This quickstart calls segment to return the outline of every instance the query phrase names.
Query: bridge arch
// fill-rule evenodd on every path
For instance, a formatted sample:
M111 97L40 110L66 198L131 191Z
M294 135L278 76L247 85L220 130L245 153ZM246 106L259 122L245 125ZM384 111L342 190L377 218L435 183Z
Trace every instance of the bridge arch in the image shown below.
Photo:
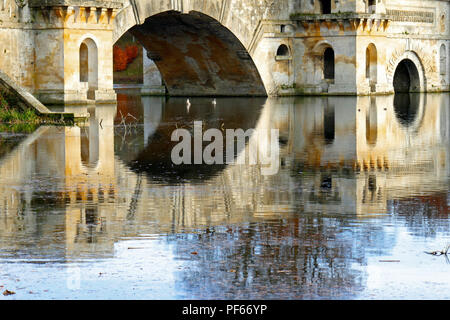
M266 86L250 53L250 48L254 33L225 18L230 10L224 10L227 2L217 1L210 1L206 4L195 1L184 2L176 1L159 1L154 0L146 1L136 0L118 13L115 22L113 41L117 41L127 30L147 49L149 58L154 61L159 70L170 95L179 96L194 95L203 96L213 95L256 96L267 96Z
M278 47L277 51L276 56L288 56L290 55L290 51L287 45L283 44L282 44Z

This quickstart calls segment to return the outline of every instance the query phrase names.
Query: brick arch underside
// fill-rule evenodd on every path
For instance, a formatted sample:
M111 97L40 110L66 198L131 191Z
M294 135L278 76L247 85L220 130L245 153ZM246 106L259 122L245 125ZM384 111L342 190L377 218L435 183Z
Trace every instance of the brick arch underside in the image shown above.
M132 27L130 31L148 51L150 57L158 67L170 95L181 96L266 96L266 91L262 79L252 59L245 48L233 33L214 19L204 14L192 11L188 14L184 14L174 11L167 11L147 18L143 24Z

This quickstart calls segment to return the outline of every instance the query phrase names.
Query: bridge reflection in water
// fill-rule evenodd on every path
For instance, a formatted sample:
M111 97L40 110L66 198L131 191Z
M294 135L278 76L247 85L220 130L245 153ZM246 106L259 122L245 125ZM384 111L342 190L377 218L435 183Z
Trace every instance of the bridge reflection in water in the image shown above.
M198 251L209 252L201 264L208 270L213 270L214 261L222 261L227 269L236 271L242 279L233 278L225 271L224 279L255 282L258 286L231 289L224 284L209 287L206 293L197 288L192 274L182 274L182 288L195 292L194 297L217 297L225 290L247 297L277 296L274 291L290 292L296 297L350 295L364 286L358 276L349 271L353 262L363 263L366 258L364 249L358 243L381 250L394 246L395 241L386 241L383 230L363 221L376 217L383 218L405 203L413 215L425 208L447 219L436 228L448 231L448 196L450 115L448 95L418 95L369 97L244 98L219 99L216 108L205 98L192 99L192 107L187 111L184 99L169 99L121 94L118 106L103 105L88 109L91 117L84 125L72 127L41 127L0 159L0 254L5 258L25 256L29 259L47 257L63 259L114 257L116 244L125 238L147 235L164 235L179 245L175 256L192 249L194 242ZM261 165L196 165L179 171L170 164L171 134L176 128L191 128L194 120L204 122L204 128L243 128L276 128L280 130L280 172L272 176L261 176ZM273 288L264 294L260 287L271 278ZM203 281L208 282L218 275L204 270ZM351 236L344 235L352 222L357 225ZM267 141L257 141L258 148L267 148ZM380 237L381 241L365 242L368 237ZM248 151L248 144L239 156ZM295 289L300 284L310 286Z

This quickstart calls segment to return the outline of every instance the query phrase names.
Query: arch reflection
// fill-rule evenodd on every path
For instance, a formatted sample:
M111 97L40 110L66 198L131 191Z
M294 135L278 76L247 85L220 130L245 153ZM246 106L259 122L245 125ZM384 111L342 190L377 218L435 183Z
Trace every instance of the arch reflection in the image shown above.
M362 263L365 258L364 250L346 235L348 224L364 218L390 213L392 203L402 203L413 194L423 201L435 201L441 205L448 191L449 161L449 97L441 95L428 95L414 122L414 133L401 122L396 113L393 96L367 97L312 97L272 99L242 103L231 100L224 108L220 98L215 109L208 100L193 101L189 115L185 109L185 100L146 100L139 106L140 100L135 100L137 107L128 109L139 122L123 127L117 119L118 110L125 114L125 106L97 107L91 111L91 120L86 124L89 134L98 135L98 160L95 166L84 166L81 147L82 132L80 127L55 128L43 126L0 160L0 229L11 252L25 252L32 256L53 255L63 259L113 257L118 241L142 235L168 235L169 242L177 244L173 254L177 257L192 253L192 241L210 255L197 264L204 267L222 259L227 273L219 268L213 273L216 278L228 278L232 269L264 282L273 270L296 272L296 277L273 277L273 288L294 290L298 295L307 297L313 294L302 284L315 283L314 291L325 295L325 287L338 283L326 274L338 274L350 288L361 288L351 267L354 262L347 259L356 251ZM183 175L178 178L171 172L158 172L146 169L170 158L170 148L165 143L175 126L187 126L200 118L209 127L219 127L270 128L279 128L280 170L276 175L262 176L259 166L227 165L212 172L191 170L204 176ZM359 243L367 233L383 238L385 232L372 224L358 226ZM185 270L179 274L182 284L195 289L194 273ZM330 144L325 128L331 117L334 113L334 139ZM45 186L29 183L30 177L45 176L48 182ZM206 283L214 283L211 274L203 273ZM262 138L258 148L268 148ZM319 273L323 279L318 286L316 277ZM331 248L336 250L313 250L313 248ZM218 250L208 252L208 245ZM216 287L207 289L212 295ZM263 245L267 239L272 246ZM279 270L281 264L288 270ZM446 228L441 222L437 227Z

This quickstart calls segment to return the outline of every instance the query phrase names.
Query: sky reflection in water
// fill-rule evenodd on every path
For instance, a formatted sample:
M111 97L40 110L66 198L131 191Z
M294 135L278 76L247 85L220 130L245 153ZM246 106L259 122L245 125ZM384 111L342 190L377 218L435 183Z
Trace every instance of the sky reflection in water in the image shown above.
M11 139L11 134L2 133L0 140L0 285L17 293L0 299L242 299L450 299L450 280L447 275L450 267L445 258L426 255L424 251L442 250L450 241L449 196L449 95L441 94L372 97L239 98L218 99L216 108L205 98L191 98L192 106L187 111L185 99L146 97L122 93L117 106L99 106L89 110L91 117L84 126L63 128L43 127L25 137ZM231 129L276 128L280 130L280 171L274 176L263 176L259 166L233 165L173 167L170 162L171 134L176 128L192 128L194 121L203 121L205 128Z

